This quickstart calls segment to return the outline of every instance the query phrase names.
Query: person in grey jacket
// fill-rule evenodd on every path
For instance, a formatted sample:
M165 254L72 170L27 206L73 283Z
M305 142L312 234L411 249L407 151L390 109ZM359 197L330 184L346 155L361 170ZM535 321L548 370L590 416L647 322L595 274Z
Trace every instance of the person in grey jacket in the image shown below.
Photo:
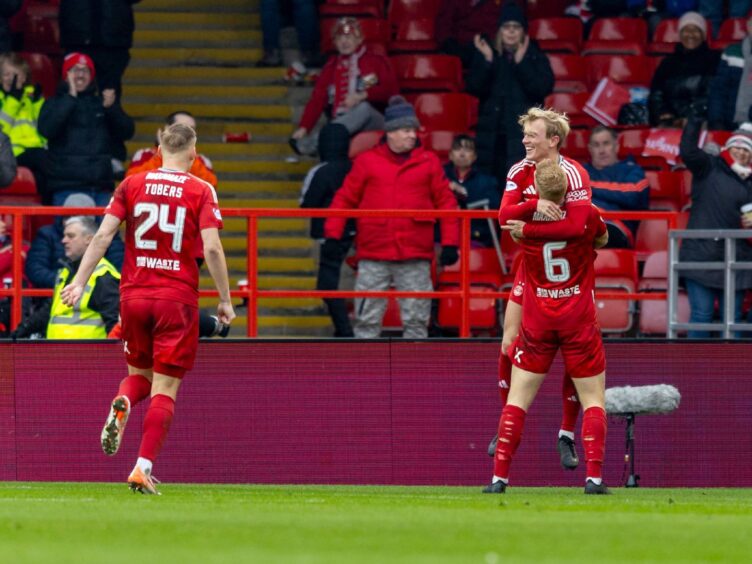
M0 132L0 188L10 185L13 181L17 172L17 165L15 157L12 150L12 146L9 137L4 133Z
M688 229L729 229L752 228L752 221L744 218L740 207L752 202L752 124L745 124L728 139L719 156L711 156L698 147L704 110L692 112L684 129L680 145L680 156L693 175L691 192L692 202L689 219ZM725 296L723 270L684 270L682 274L690 303L690 322L712 322L716 299L722 312ZM684 239L679 254L681 262L695 261L699 262L724 261L724 239ZM752 270L741 270L736 273L735 300L735 319L740 320L744 291L752 287ZM752 248L746 239L738 239L736 260L752 261ZM689 338L707 338L711 336L710 331L695 331L688 332Z

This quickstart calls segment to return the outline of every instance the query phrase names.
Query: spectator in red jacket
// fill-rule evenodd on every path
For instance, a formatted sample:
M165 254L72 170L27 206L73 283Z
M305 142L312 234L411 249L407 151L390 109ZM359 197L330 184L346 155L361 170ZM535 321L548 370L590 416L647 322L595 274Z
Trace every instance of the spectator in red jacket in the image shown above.
M332 31L337 53L329 58L316 82L312 95L304 110L299 126L292 134L290 144L296 152L306 154L316 153L316 138L310 135L322 113L326 112L327 118L346 127L351 135L362 131L383 129L383 116L380 112L385 106L390 97L398 93L398 83L388 58L371 52L363 43L363 35L358 20L347 17L339 20Z
M489 43L496 34L497 28L496 22L499 18L502 0L443 0L436 18L435 34L440 50L444 53L460 57L464 68L470 69L475 52L474 39L477 34L485 35Z
M331 204L330 209L409 210L454 210L458 207L438 158L434 153L416 145L419 123L413 107L400 96L393 96L385 112L385 141L357 157L350 172ZM431 264L434 257L434 218L386 217L375 216L357 219L356 240L358 267L355 291L387 290L391 283L400 291L432 291ZM354 331L355 338L375 338L380 335L382 319L386 308L386 299L356 299L356 319ZM430 299L399 299L405 338L426 338L430 313ZM454 264L458 259L459 221L454 218L441 220L441 242L443 246L440 259L442 265ZM335 247L345 231L346 218L329 218L324 225L325 247Z

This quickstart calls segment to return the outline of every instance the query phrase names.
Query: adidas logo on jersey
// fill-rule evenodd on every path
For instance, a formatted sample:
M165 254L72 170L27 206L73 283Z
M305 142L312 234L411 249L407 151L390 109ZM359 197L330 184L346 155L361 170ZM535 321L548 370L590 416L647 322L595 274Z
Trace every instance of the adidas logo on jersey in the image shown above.
M536 195L537 193L535 187L531 185L528 186L528 187L524 189L523 194L526 195Z

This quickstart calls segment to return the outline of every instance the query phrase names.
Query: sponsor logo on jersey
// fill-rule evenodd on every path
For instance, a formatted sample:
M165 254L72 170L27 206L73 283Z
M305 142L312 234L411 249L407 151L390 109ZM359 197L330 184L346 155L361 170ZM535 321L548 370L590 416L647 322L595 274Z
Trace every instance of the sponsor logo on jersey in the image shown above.
M147 173L145 177L146 180L154 180L152 181L161 180L171 182L179 184L184 184L189 177L186 175L176 174L164 172L158 172L156 171Z
M581 294L580 284L578 284L570 287L557 289L536 288L536 297L541 298L549 298L558 299L569 298Z
M136 266L152 269L174 271L179 271L181 266L180 260L172 259L165 259L154 257L137 256L136 259Z
M588 194L587 190L574 190L567 193L564 201L568 203L580 201L588 199Z
M217 220L222 221L222 216L220 210L214 207L213 212Z
M511 191L515 190L519 187L518 186L514 181L509 180L506 182L506 186L505 191Z
M514 296L518 297L522 296L523 292L523 285L519 284L514 287L513 292Z

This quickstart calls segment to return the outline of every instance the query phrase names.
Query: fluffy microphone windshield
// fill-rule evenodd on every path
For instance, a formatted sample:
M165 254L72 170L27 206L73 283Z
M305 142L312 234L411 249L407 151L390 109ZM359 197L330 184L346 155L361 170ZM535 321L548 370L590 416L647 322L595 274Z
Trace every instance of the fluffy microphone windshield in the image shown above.
M605 392L606 404L606 413L613 415L639 414L650 413L670 413L679 407L681 396L676 387L664 384L633 387L629 386L609 388Z

